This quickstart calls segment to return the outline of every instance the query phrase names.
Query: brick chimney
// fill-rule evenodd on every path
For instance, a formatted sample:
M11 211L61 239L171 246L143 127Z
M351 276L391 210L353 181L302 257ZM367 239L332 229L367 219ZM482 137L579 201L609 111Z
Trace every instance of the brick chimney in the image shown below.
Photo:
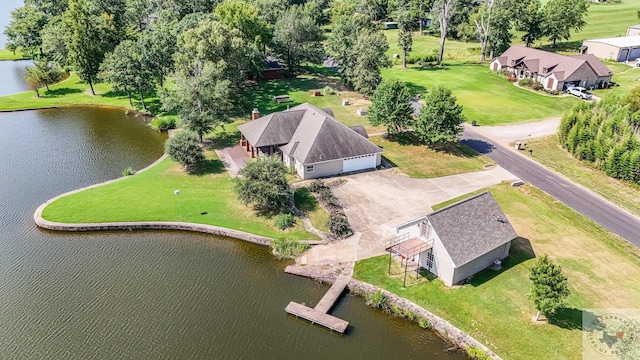
M258 119L260 117L260 113L258 109L259 108L254 108L251 115L251 119L254 120Z

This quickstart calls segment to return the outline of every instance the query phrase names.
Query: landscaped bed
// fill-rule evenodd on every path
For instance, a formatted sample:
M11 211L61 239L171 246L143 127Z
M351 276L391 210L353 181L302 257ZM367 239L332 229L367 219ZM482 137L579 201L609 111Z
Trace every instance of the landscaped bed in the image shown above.
M293 239L319 239L314 235L307 232L299 221L294 228L284 231L274 229L272 220L256 216L252 209L241 204L234 193L232 180L213 151L208 151L206 164L201 171L193 175L188 175L174 162L167 158L149 170L119 181L90 189L56 200L43 210L43 219L66 223L87 223L133 221L181 221L219 226L269 237L282 236ZM179 199L173 192L180 189Z
M403 289L401 278L387 276L388 255L360 261L356 264L354 277L383 288L415 302L426 309L446 319L483 343L505 359L582 359L582 310L590 308L634 308L640 303L640 284L636 281L640 276L640 251L614 235L537 189L527 185L517 188L502 184L489 188L521 238L515 242L500 271L486 270L476 275L467 286L448 288L439 280L433 280ZM536 312L527 295L530 287L529 270L534 258L546 253L560 265L568 277L571 294L566 308L560 311L557 321L553 324L532 322Z

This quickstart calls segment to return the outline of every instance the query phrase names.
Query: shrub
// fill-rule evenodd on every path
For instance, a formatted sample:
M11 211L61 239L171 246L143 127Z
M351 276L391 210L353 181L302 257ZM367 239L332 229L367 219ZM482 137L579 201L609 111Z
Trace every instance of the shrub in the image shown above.
M417 314L416 314L412 311L408 309L404 311L404 316L407 317L410 321L415 322L418 318Z
M516 80L516 78L512 76L508 76L510 77L507 77L507 80L511 82L515 82Z
M329 86L325 86L322 90L322 94L326 96L328 95L332 95L336 94L336 92L333 88Z
M418 324L421 328L425 329L429 329L431 328L431 324L430 323L426 318L420 317L418 319Z
M345 215L341 214L331 214L328 222L328 226L332 234L337 236L344 237L350 235L352 232L352 230Z
M170 117L157 117L152 120L150 124L151 127L155 130L159 132L167 131L167 130L176 128L177 126L177 122L178 122L176 117L168 116Z
M511 74L509 70L505 69L500 69L498 72L499 75L506 77L511 77Z
M199 144L199 139L197 134L191 131L185 130L181 130L165 142L165 152L175 161L182 165L187 171L191 172L197 169L200 164L204 161L204 155L202 147Z
M437 61L437 55L430 54L432 55L412 55L408 56L406 60L407 64L417 64L421 63L423 64L428 63L432 63Z
M313 192L314 193L318 193L323 189L327 189L327 187L322 180L317 179L313 181L312 181L310 185L308 187L309 191Z
M287 259L293 259L299 256L303 252L310 248L309 244L300 242L299 240L283 238L274 238L271 244L275 257L276 255L280 260Z
M365 296L365 300L366 304L375 308L385 309L389 309L389 305L388 300L386 296L381 290L378 290L374 293L367 293Z
M130 176L134 174L134 172L132 168L131 167L127 167L129 168L124 169L122 173L123 176Z
M287 180L286 168L283 162L275 156L262 157L246 162L244 167L240 171L239 176L234 178L234 190L238 196L238 198L244 205L252 205L259 215L276 215L287 211L289 202L289 198L292 191L291 187Z
M547 92L548 93L552 95L557 95L561 92L555 89L551 89L553 90L546 90Z
M470 346L466 348L467 355L472 359L475 360L490 360L490 357L483 350L478 347L472 346Z
M544 88L542 84L540 82L536 81L535 81L531 84L531 88L538 91L543 89Z
M274 222L274 226L279 229L282 230L286 229L293 226L295 222L295 219L292 213L283 213L276 216L275 215Z
M523 86L530 87L532 85L533 81L533 80L526 78L518 81L518 85Z

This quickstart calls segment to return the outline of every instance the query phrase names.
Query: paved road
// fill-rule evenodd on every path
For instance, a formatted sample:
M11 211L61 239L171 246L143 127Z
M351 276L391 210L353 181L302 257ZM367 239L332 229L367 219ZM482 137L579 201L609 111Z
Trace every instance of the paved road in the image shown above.
M593 220L597 223L624 238L640 248L640 219L619 208L605 200L578 186L520 154L513 151L496 141L491 140L470 126L466 126L461 142L488 157L505 169L523 180L532 184L548 193L566 205Z

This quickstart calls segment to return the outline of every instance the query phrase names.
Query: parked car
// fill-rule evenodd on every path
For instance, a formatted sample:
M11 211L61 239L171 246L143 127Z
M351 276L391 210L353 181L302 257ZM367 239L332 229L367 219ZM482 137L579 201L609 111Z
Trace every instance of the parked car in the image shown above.
M584 88L582 87L569 87L567 90L568 93L575 96L585 100L591 100L592 98L592 94Z

